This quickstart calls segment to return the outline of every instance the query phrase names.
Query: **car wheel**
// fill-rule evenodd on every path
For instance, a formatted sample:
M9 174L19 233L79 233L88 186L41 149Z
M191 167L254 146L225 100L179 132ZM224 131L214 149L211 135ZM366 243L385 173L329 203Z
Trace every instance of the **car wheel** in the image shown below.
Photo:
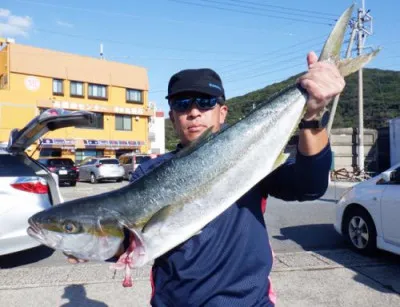
M119 178L115 181L118 182L122 182L123 180L122 176L121 178Z
M347 238L355 250L361 253L369 255L373 254L376 250L376 231L374 223L369 213L365 210L360 208L355 209L350 211L346 216L344 221L344 225L346 233Z
M72 186L76 186L77 182L76 184L76 181L71 181L70 184Z
M90 178L91 185L92 184L94 184L98 182L98 179L97 181L96 177L94 173L91 173Z
M131 182L133 178L133 174L130 172L128 175L128 181Z

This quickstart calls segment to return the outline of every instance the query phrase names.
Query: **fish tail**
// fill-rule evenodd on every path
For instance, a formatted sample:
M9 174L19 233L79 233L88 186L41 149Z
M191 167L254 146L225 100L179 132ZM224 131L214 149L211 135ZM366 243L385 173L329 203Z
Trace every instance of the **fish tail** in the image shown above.
M347 76L359 70L374 58L380 50L380 49L375 50L368 54L362 55L355 58L340 60L340 53L347 27L351 18L355 6L354 4L345 10L336 23L325 43L322 51L319 58L319 61L327 61L332 62L336 64L340 72L343 77Z

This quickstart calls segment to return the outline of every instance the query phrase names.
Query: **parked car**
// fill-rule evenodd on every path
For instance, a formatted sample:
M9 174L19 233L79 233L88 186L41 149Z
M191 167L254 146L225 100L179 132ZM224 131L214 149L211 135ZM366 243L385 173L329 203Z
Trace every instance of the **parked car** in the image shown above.
M130 181L131 181L131 177L133 173L140 164L144 162L153 158L153 156L133 153L127 153L125 154L124 154L119 157L119 161L120 165L124 168L124 178L129 180Z
M12 131L7 145L0 146L0 255L3 255L27 249L40 245L40 243L29 236L26 230L28 226L27 220L31 216L40 211L63 202L58 186L57 174L53 174L46 168L26 154L25 150L38 139L50 130L67 127L88 124L92 115L88 112L70 112L59 109L50 109L36 117L21 130L16 129Z
M386 171L366 181L360 183L354 186L345 192L339 200L337 206L335 228L338 232L346 237L354 249L362 253L369 254L373 254L377 248L391 252L400 255L400 165L399 163Z
M89 181L93 184L98 182L102 180L115 180L118 182L122 182L124 174L124 169L119 163L118 159L113 158L97 157L87 157L80 163L79 168L79 181Z
M61 185L66 183L72 186L76 186L77 178L78 180L78 175L77 168L73 160L69 158L58 158L52 157L50 158L41 158L37 161L43 165L50 171L57 174L59 179L59 184Z

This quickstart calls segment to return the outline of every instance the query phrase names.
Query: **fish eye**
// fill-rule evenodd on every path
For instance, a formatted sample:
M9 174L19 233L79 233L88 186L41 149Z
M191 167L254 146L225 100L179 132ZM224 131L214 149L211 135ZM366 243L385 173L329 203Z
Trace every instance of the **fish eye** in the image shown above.
M63 230L67 233L75 233L79 231L79 228L72 222L68 221L63 224Z

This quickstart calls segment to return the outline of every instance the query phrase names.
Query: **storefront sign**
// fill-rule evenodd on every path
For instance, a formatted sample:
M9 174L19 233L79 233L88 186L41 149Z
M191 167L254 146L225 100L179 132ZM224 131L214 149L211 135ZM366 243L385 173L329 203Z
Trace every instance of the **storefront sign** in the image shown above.
M74 148L76 141L73 139L69 139L51 138L42 138L41 141L42 147L63 147Z
M84 145L88 147L96 147L94 146L101 147L111 147L115 148L124 147L138 147L146 144L145 143L144 141L136 141L116 140L84 140Z
M98 105L100 104L81 103L68 101L50 100L46 100L44 101L38 101L37 104L38 107L49 108L60 108L74 110L78 110L95 112L115 114L139 115L146 116L154 116L154 111L149 108L132 108L128 107L110 106Z
M122 148L137 148L146 144L144 141L138 141L116 140L94 140L86 139L84 140L80 140L80 145L83 141L83 145L87 148L104 148L112 150L116 150ZM68 150L72 150L77 147L81 147L75 139L48 138L42 138L41 141L41 146L44 148L60 148Z

